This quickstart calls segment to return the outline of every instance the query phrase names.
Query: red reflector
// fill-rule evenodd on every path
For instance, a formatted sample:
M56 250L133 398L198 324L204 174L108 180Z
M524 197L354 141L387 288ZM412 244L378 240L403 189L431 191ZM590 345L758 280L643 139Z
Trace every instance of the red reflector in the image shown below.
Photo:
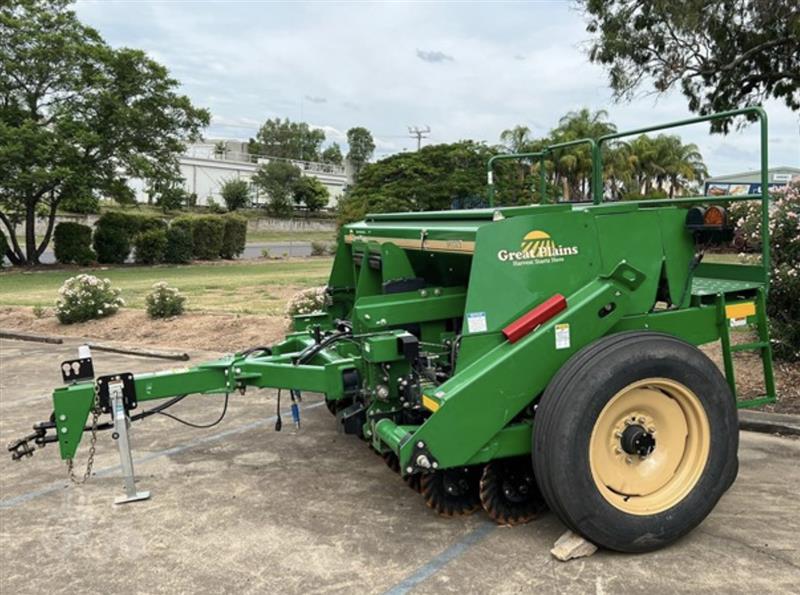
M503 333L510 343L514 343L526 335L538 326L550 319L567 307L566 298L560 294L556 294L534 308L504 328Z

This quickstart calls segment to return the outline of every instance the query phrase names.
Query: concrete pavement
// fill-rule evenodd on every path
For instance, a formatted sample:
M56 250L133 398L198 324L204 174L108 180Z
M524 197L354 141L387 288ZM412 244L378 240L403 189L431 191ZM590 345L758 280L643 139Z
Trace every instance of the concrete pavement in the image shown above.
M152 500L114 508L111 503L122 490L115 445L107 432L98 438L97 475L82 487L66 486L63 464L53 444L22 463L0 458L0 575L3 593L218 592L420 592L578 593L593 592L744 592L796 593L800 571L799 440L742 432L739 478L709 517L696 531L668 549L637 556L601 551L589 558L559 564L548 552L564 528L552 513L527 526L500 529L480 514L458 519L440 519L358 439L336 433L335 422L317 396L306 395L302 430L274 432L275 398L269 390L233 396L227 419L210 430L194 430L157 415L133 426L133 441L140 486L153 492ZM52 345L0 339L0 442L5 443L30 430L30 424L50 415L49 391L60 383L58 362L73 357L78 342ZM96 353L97 373L175 368L177 363L114 354ZM220 397L187 397L173 412L195 423L214 419L221 409ZM76 462L79 472L85 463L87 445L84 440Z

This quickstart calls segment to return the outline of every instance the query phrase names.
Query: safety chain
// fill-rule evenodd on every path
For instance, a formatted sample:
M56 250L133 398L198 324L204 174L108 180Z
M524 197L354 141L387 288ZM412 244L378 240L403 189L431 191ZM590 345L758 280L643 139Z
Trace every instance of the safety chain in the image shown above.
M69 457L66 461L68 476L71 482L78 485L86 483L91 475L96 450L97 432L98 421L100 413L99 396L99 389L96 383L93 391L95 392L92 413L92 420L89 452L88 456L86 469L83 475L82 479L78 479L74 472L74 459Z

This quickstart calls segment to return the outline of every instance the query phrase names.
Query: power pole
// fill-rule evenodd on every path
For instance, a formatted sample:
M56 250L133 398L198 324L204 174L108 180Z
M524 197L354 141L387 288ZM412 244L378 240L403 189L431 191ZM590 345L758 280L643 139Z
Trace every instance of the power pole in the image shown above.
M426 125L423 129L416 126L412 127L410 126L408 127L409 135L413 138L417 138L417 151L419 151L421 147L421 139L426 138L430 131L430 127Z

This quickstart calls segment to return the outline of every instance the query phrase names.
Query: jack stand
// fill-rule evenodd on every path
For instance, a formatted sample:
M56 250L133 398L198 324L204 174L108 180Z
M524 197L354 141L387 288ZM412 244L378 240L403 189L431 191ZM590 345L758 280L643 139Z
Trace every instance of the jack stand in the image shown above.
M150 491L137 491L135 481L129 434L130 420L123 401L123 382L110 382L108 386L110 404L114 422L114 432L116 436L124 479L125 495L116 498L114 504L121 504L150 499Z

